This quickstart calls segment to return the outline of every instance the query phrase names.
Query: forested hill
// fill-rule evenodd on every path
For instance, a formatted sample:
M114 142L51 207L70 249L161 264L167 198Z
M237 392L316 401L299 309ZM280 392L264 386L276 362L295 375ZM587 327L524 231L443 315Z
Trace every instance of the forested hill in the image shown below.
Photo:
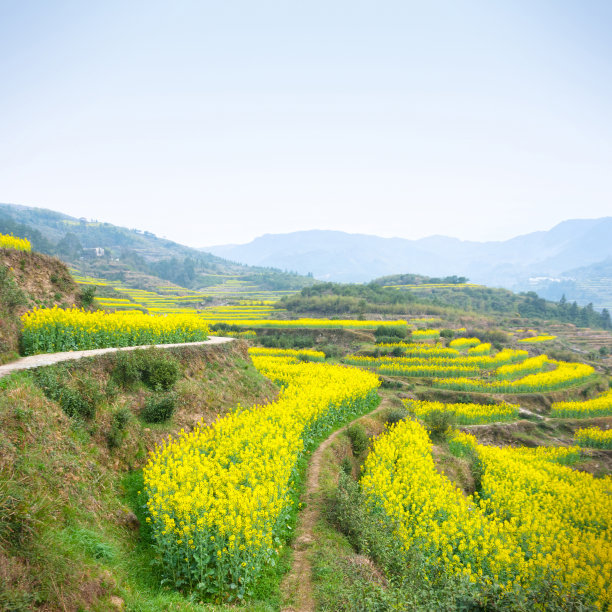
M76 218L55 211L10 204L0 204L0 233L11 234L29 239L34 250L45 254L57 256L86 274L113 280L123 280L126 274L136 272L149 277L162 279L184 287L195 289L218 284L221 278L231 276L257 285L264 289L298 289L313 282L308 277L270 267L255 267L230 261L159 237L147 231L125 228L108 223Z
M372 312L394 314L437 314L448 313L453 310L469 311L481 314L518 316L530 319L549 320L571 323L580 327L611 329L612 324L609 311L605 308L601 313L594 310L591 304L584 307L569 302L564 298L557 302L548 301L531 292L517 294L512 291L469 284L462 277L431 278L420 275L407 274L381 278L367 284L350 284L320 283L302 289L300 293L283 298L277 305L297 314L337 315L344 314L359 315Z

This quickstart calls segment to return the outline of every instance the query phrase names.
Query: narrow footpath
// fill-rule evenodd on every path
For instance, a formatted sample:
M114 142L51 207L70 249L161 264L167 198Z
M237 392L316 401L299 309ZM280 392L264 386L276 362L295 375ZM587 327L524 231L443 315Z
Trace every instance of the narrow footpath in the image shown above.
M314 612L315 608L312 583L312 564L311 560L313 544L315 544L314 527L320 518L324 502L320 485L320 477L322 468L324 464L324 454L336 438L346 429L366 416L371 416L389 407L388 398L384 397L378 407L373 411L357 418L333 433L319 445L312 455L308 467L306 479L306 488L302 497L303 510L299 514L293 546L294 551L291 569L284 579L281 585L281 591L285 602L291 601L292 605L283 607L283 612Z
M0 366L0 378L16 371L51 365L62 362L76 360L87 357L122 351L130 351L138 349L157 348L167 348L221 344L233 341L235 338L225 337L210 336L208 340L204 341L184 343L134 346L115 348L106 348L77 351L62 352L46 354L39 354L22 358L15 361Z

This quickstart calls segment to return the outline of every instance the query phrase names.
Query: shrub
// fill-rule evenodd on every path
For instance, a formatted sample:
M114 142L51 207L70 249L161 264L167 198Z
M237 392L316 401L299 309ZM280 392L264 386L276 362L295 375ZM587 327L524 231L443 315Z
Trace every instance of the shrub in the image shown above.
M115 364L111 376L114 381L120 386L126 389L132 388L137 382L141 380L141 372L138 364L136 355L127 352L119 351L115 357Z
M390 425L397 423L405 419L408 413L404 408L392 408L387 414L385 418L385 422Z
M338 345L332 344L326 344L317 348L325 353L326 359L337 359L343 356L344 352Z
M161 395L153 395L148 397L141 413L142 419L148 423L161 423L170 419L174 412L176 405L176 395L172 393Z
M111 423L111 427L107 435L107 441L109 448L114 448L119 447L123 439L125 428L131 416L131 411L127 408L124 407L117 410L113 415Z
M377 327L374 333L376 338L382 337L403 338L407 338L407 328L403 326L385 326L381 325Z
M433 410L422 416L422 419L432 440L439 442L445 439L447 430L455 424L456 420L454 416L451 412L442 410Z
M156 355L146 356L142 355L141 368L143 382L153 390L162 391L166 391L172 388L179 378L180 372L179 363L173 358L168 356Z
M83 308L89 308L93 305L97 288L94 286L89 286L84 288L80 291L79 298L80 303Z
M89 398L85 396L77 390L66 387L61 393L59 399L59 403L66 414L71 417L81 417L86 419L90 419L94 417L96 407L94 402Z
M362 424L356 423L347 428L346 432L351 442L352 451L355 456L359 455L367 449L369 442L369 438L365 429Z
M123 388L133 388L137 382L142 381L150 388L157 391L166 391L172 388L180 376L180 369L178 361L171 356L156 349L149 349L126 352L119 352L116 357L115 365L112 374L112 379Z
M342 460L340 467L341 471L348 476L352 476L353 469L353 465L352 462L349 457L344 457Z
M440 332L440 336L446 338L451 339L454 337L455 333L452 329L442 329Z

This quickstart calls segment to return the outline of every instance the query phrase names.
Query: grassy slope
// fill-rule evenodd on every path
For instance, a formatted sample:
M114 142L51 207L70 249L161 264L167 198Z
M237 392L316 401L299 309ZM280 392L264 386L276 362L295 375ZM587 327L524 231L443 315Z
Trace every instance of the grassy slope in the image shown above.
M36 250L58 256L78 268L82 273L113 280L121 279L132 286L140 288L151 288L171 282L192 289L219 283L222 279L210 278L209 274L235 275L264 289L299 289L314 282L310 278L276 269L255 267L237 263L158 237L151 233L100 222L86 222L58 212L44 209L0 203L0 231L29 238ZM106 257L83 257L80 248L103 247L106 251ZM69 245L64 244L67 235L72 238Z
M0 248L0 363L15 358L19 347L20 316L28 310L38 305L49 307L56 305L66 307L75 304L80 305L80 290L72 278L66 266L58 259L38 253L30 253Z
M107 355L72 364L62 371L70 386L86 380L103 394L94 419L80 421L67 417L58 404L44 397L33 373L20 373L0 382L0 526L0 609L21 610L104 610L125 608L131 610L204 610L179 594L163 589L151 563L154 558L142 512L140 468L155 443L202 418L207 422L233 408L239 401L246 405L272 400L278 390L256 372L247 357L245 343L237 342L224 346L169 349L181 365L181 377L175 385L178 408L170 423L149 425L138 416L146 396L152 393L141 384L126 392L110 381L115 357ZM114 412L126 407L131 413L117 448L109 448L108 437Z

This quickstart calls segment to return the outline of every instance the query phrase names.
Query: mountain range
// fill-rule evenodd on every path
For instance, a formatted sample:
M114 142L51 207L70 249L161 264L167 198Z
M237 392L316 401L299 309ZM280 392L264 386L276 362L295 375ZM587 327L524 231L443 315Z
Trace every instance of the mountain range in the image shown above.
M246 244L205 247L201 250L244 264L290 269L302 274L312 274L316 279L341 282L367 282L377 277L393 274L410 272L432 276L460 275L468 277L472 282L522 291L535 290L546 297L547 292L557 293L561 285L566 290L567 298L585 302L579 279L594 277L604 291L612 282L608 276L611 266L605 262L612 257L612 216L595 219L575 219L562 222L547 231L532 232L503 241L476 242L436 235L416 240L321 230L302 231L283 234L266 234ZM597 307L609 307L612 303L612 295L605 297L601 291L590 292L589 299Z

